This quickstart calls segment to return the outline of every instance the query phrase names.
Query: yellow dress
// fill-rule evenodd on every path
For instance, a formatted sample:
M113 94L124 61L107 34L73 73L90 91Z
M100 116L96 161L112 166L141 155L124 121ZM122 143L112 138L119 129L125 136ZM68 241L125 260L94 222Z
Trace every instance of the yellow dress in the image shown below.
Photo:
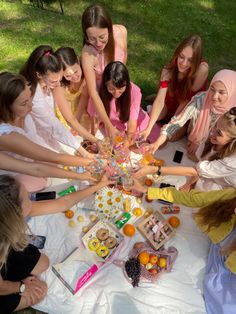
M65 92L66 100L70 103L71 107L71 110L74 116L78 105L80 94L81 96L82 91L85 86L85 80L84 78L78 90L77 91L71 90L67 87L65 88ZM71 129L71 128L66 121L63 116L58 107L57 105L56 107L56 115L63 125L69 129ZM80 124L81 123L87 130L89 126L88 124L88 121L84 122L85 116L88 113L84 113L82 116Z

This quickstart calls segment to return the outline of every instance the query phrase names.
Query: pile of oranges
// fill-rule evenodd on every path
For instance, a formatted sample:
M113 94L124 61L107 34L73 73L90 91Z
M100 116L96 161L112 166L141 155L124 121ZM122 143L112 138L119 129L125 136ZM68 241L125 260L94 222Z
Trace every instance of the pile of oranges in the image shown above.
M167 264L167 259L164 257L159 257L155 254L150 254L146 251L142 251L138 256L138 259L141 265L142 264L150 273L155 274L159 273L158 272L158 268L166 268Z

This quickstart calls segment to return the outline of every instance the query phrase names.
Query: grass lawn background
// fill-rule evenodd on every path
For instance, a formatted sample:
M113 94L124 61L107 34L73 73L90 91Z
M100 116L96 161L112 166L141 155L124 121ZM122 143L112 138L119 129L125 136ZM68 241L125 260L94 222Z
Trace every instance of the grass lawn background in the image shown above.
M82 47L81 16L85 8L91 4L98 3L106 7L114 23L125 25L128 31L128 67L132 81L140 86L145 96L155 91L160 71L169 60L175 48L182 39L193 33L198 33L202 37L204 44L204 58L208 61L210 68L210 79L219 70L225 68L236 70L236 1L232 0L113 0L97 1L63 0L65 15L46 10L41 10L31 4L29 0L0 1L0 71L7 70L17 72L35 47L41 44L51 44L55 49L63 45L73 47L79 55ZM50 3L47 8L59 11L58 1L46 0ZM21 313L29 313L27 310Z
M218 69L227 68L236 70L236 1L232 0L145 0L115 0L97 1L63 0L65 15L37 8L31 5L29 0L0 1L0 70L7 70L17 72L33 49L40 44L51 44L55 49L62 45L73 46L79 55L82 47L81 16L85 8L90 4L97 3L105 5L114 23L119 23L125 25L128 31L128 63L131 79L142 88L144 96L154 92L159 78L160 69L169 61L175 48L182 39L193 33L198 33L202 37L204 45L204 57L210 65L210 79ZM45 2L50 2L49 8L59 11L59 1L45 0Z

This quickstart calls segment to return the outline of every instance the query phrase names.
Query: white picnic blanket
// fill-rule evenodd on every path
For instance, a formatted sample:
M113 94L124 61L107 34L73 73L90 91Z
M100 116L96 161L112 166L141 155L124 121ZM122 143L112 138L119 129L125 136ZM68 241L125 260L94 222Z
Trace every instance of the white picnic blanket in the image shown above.
M121 269L110 262L102 268L73 296L55 275L50 268L41 277L48 283L48 296L34 308L50 314L133 314L143 313L148 314L183 314L192 313L197 314L206 313L203 299L202 286L207 255L209 243L206 237L197 228L192 217L192 209L181 206L180 218L181 224L175 237L168 241L166 247L173 246L178 249L179 254L171 272L162 275L156 283L140 282L139 287L134 288L126 280ZM77 224L75 228L70 228L64 214L57 214L32 218L28 223L35 234L43 235L47 238L44 251L49 257L51 264L60 262L80 243L82 226L87 222ZM185 152L185 142L183 140L176 143L169 143L157 153L157 157L165 160L166 165L179 165L172 162L176 149ZM144 240L138 231L135 236L130 238L125 237L125 243L117 258L126 260L129 251L135 242ZM165 183L175 184L177 188L185 182L185 177L168 176L163 179ZM54 179L49 190L62 191L66 184L58 185L62 181ZM77 205L81 207L92 208L93 196ZM150 207L157 208L162 205L157 202L147 203L143 201L142 208ZM76 208L76 215L81 214L87 217L92 213ZM187 166L193 164L184 155L181 165ZM70 269L67 276L73 276L74 272ZM74 183L68 182L67 187Z

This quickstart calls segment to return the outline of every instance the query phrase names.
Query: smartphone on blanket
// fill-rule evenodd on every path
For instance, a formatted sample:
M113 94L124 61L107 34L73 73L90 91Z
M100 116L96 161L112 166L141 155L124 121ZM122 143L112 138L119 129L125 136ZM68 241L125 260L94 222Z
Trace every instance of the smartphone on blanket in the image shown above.
M43 249L45 244L46 238L45 236L37 235L29 235L30 240L29 243L33 245L39 249Z
M183 155L183 152L176 150L173 160L173 161L177 163L181 163Z
M41 192L35 193L31 193L30 198L33 201L37 201L48 200L55 199L56 197L56 191L49 191L47 192Z

